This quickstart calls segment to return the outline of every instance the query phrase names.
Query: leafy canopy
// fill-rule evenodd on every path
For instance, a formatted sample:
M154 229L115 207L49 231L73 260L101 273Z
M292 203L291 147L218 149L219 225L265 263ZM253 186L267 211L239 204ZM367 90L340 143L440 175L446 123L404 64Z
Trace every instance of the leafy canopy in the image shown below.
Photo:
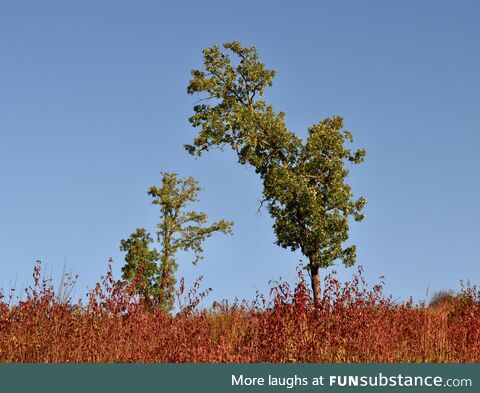
M350 186L345 182L349 172L345 163L359 164L365 159L365 149L353 151L345 146L353 141L352 134L343 128L343 119L339 116L328 118L310 127L306 142L286 128L285 113L275 111L263 98L266 87L271 86L275 73L259 61L255 47L243 48L238 41L223 44L224 52L216 45L203 51L203 70L194 70L187 90L189 94L203 94L202 100L194 107L194 114L190 119L191 125L199 130L192 144L184 146L190 154L199 156L214 147L222 149L229 146L237 153L239 163L252 166L263 180L263 201L274 220L274 229L278 245L293 250L299 249L309 260L309 269L313 271L330 266L339 258L346 266L355 263L355 246L342 247L348 237L348 219L350 215L359 222L364 218L362 210L366 202L365 198L354 199Z
M160 258L160 254L156 249L150 250L150 245L154 242L147 230L143 228L137 228L135 232L131 234L128 239L121 240L120 250L126 252L125 259L126 263L122 268L122 276L125 281L132 283L136 292L142 295L144 299L149 302L154 299L160 299L162 293L162 289L160 285L160 276L157 264Z
M194 177L181 178L175 173L162 172L162 183L160 187L151 186L147 192L153 199L152 203L160 208L160 221L157 225L157 240L160 251L150 250L149 246L153 241L149 234L143 229L139 229L126 240L122 240L121 249L126 252L126 266L122 269L124 279L132 281L137 274L141 278L136 278L138 282L138 288L156 304L169 311L174 307L174 289L176 282L175 273L178 267L176 257L177 251L194 252L194 265L202 258L202 243L216 232L231 234L233 223L222 219L207 226L208 217L205 213L185 210L187 205L198 201L198 193L201 189Z

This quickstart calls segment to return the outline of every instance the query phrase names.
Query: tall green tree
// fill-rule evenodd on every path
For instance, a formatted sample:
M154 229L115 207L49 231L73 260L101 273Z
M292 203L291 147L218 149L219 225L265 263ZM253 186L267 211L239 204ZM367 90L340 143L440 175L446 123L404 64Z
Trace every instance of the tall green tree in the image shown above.
M263 98L266 87L271 86L275 73L259 61L255 47L242 47L238 41L223 44L224 52L216 45L203 51L203 70L194 70L187 90L189 94L203 94L201 103L194 106L194 114L189 120L199 131L192 144L184 146L190 154L199 156L212 148L223 148L229 145L237 154L239 163L252 166L263 181L263 201L274 220L274 228L277 244L293 251L299 249L308 259L307 267L310 273L315 303L320 298L320 278L319 269L329 267L339 259L347 266L354 265L356 257L355 245L343 246L348 237L350 215L359 222L364 218L362 210L366 202L365 198L354 199L350 186L345 182L348 172L347 163L359 164L365 159L365 149L353 151L346 147L346 142L353 143L352 134L343 128L343 121L340 115L325 119L309 128L305 142L285 126L285 113L276 111Z
M167 311L172 311L174 304L174 290L176 282L175 273L178 267L176 256L178 251L193 252L194 256L193 264L196 264L202 257L203 250L202 243L216 232L231 234L233 223L222 219L207 226L208 217L205 213L187 210L187 205L198 201L198 194L201 189L194 177L181 178L175 173L162 172L162 182L160 187L151 186L147 192L153 199L152 203L160 208L160 221L157 225L157 238L159 249L150 250L149 246L153 241L149 234L143 229L138 229L129 239L121 241L121 249L126 252L126 266L122 269L124 279L138 282L138 287L152 303L158 305Z

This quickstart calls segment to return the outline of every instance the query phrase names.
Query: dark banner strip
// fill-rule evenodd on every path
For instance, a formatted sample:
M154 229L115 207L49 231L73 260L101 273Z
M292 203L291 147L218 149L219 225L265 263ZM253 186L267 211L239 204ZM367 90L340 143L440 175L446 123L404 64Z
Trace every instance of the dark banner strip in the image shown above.
M130 364L81 364L77 365L61 364L13 364L0 366L0 376L2 383L2 392L116 392L218 392L319 392L323 391L336 392L388 392L393 391L416 392L480 392L480 364Z

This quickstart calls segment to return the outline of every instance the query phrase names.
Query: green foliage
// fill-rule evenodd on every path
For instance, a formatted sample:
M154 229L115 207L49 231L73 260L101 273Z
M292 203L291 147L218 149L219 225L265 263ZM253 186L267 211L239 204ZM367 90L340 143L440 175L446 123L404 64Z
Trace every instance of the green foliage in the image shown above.
M149 234L143 229L138 229L129 239L121 241L121 250L126 251L126 265L122 270L124 279L135 282L137 287L150 301L168 311L172 310L174 303L175 273L178 267L176 257L177 251L194 252L194 265L202 258L202 243L216 232L231 234L232 222L223 220L207 225L208 218L205 213L185 210L187 205L198 201L198 193L201 189L193 177L182 179L175 173L162 172L162 183L160 187L151 186L147 192L153 199L152 203L160 208L160 221L157 226L157 239L160 251L150 250L149 246L153 241Z
M352 215L358 222L365 218L361 211L366 202L364 198L353 200L351 188L345 181L348 171L344 164L345 159L357 163L363 161L364 151L352 152L344 147L344 142L352 139L350 133L344 129L341 117L336 116L325 120L310 128L307 140L296 160L288 165L274 165L269 168L264 178L264 195L268 203L268 210L275 220L274 227L278 245L294 250L298 249L309 258L312 268L317 267L324 268L333 264L339 258L347 267L355 263L355 245L343 249L342 245L348 238L348 216Z
M366 202L365 198L353 199L351 188L345 181L349 172L345 163L359 164L364 160L365 150L352 151L345 146L347 142L353 143L352 134L343 128L343 119L338 116L327 118L310 128L305 142L286 127L284 112L277 113L263 98L265 88L271 85L275 72L267 69L259 60L255 47L245 48L236 41L224 44L224 52L217 46L203 50L203 70L193 70L188 90L189 94L203 93L202 103L194 106L194 114L190 119L191 124L200 130L192 144L184 146L190 154L198 156L214 147L222 149L229 146L237 153L239 163L251 165L263 180L263 200L274 220L274 229L278 245L293 250L299 249L309 260L309 270L315 273L320 268L331 266L338 259L348 266L355 263L355 246L342 247L348 237L348 219L351 215L357 222L365 218L361 212Z
M120 250L126 252L125 259L126 263L122 269L123 279L132 283L136 292L142 295L149 304L153 301L160 299L162 294L162 289L160 285L160 274L158 264L160 258L160 254L156 249L150 250L149 245L154 242L149 233L143 228L137 228L135 232L131 234L129 238L125 240L121 240Z
M185 146L188 152L198 156L212 147L230 146L237 152L240 163L252 165L259 173L264 174L269 165L278 164L294 160L301 146L301 140L287 129L284 122L285 114L281 112L277 114L271 105L267 105L261 98L267 86L271 86L275 72L267 69L259 60L255 48L244 48L236 41L223 45L237 55L240 63L233 65L228 54L222 53L217 46L203 50L205 71L197 70L192 71L192 78L187 90L189 94L206 93L205 103L194 106L194 114L189 120L194 127L200 127L200 131L193 144Z

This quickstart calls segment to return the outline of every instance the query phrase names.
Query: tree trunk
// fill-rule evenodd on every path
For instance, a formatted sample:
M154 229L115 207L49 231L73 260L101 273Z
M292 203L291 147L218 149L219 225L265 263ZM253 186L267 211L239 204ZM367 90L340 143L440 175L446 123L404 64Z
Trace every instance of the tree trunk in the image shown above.
M310 268L311 283L313 294L313 300L316 307L320 302L321 290L320 279L319 268L311 265Z

